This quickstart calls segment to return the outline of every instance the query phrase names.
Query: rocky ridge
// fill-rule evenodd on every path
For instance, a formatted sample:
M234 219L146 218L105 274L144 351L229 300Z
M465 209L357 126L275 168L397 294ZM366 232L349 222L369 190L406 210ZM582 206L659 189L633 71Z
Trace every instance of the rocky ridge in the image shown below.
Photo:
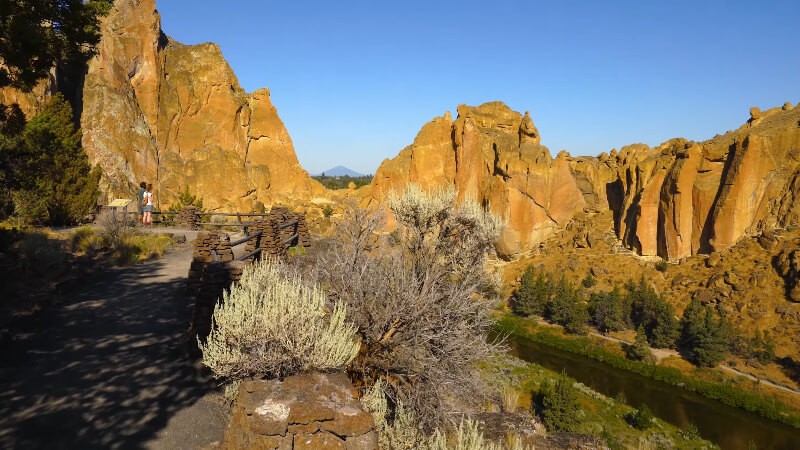
M462 199L470 196L508 220L508 227L496 246L501 256L514 256L532 249L571 223L605 211L613 212L613 230L623 244L643 256L656 256L673 261L692 255L724 250L746 236L755 236L764 231L800 225L800 202L794 201L800 194L800 110L789 104L763 112L754 107L749 121L739 129L700 143L675 138L654 148L639 143L593 157L572 157L563 151L552 159L528 113L518 114L499 101L473 107L459 105L457 119L453 120L449 113L426 124L411 145L380 166L367 194L370 199L380 202L390 193L410 182L427 189L454 185Z
M566 154L560 154L554 159L547 148L541 145L539 134L529 114L519 114L500 102L492 102L476 107L458 106L458 119L453 120L449 113L435 119L424 126L410 146L401 151L396 158L384 161L378 169L368 191L371 200L382 202L386 196L409 183L418 184L424 191L445 186L455 186L459 199L471 198L487 206L495 213L507 219L508 225L496 246L502 255L514 255L539 243L565 225L586 206L586 201L570 169L569 159Z

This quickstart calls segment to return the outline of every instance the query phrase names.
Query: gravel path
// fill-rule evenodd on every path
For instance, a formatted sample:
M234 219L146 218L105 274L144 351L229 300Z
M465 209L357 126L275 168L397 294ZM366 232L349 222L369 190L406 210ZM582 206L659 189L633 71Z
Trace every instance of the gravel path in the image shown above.
M108 269L86 278L50 310L17 326L15 340L0 350L0 448L90 449L105 448L193 449L206 447L221 439L227 418L212 380L186 358L184 347L191 307L184 291L191 255L190 245L184 245L162 258L131 267Z

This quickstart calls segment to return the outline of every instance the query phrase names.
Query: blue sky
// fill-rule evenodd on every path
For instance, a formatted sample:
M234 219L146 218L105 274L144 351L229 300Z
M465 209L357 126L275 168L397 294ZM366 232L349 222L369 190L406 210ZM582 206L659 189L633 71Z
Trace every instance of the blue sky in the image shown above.
M216 42L247 92L266 86L293 140L300 163L312 174L340 164L363 173L373 173L383 159L393 157L411 142L423 124L460 104L475 105L499 99L518 111L529 111L552 155L564 148L574 155L593 155L639 141L653 146L676 136L702 141L746 122L750 105L765 108L800 102L800 1L648 1L484 1L261 1L159 0L163 32L184 43Z

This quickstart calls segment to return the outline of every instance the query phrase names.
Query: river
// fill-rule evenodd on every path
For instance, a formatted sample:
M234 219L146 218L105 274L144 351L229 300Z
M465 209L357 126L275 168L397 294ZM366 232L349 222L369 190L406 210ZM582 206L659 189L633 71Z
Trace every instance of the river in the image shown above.
M656 416L681 428L694 424L704 438L717 444L724 450L747 450L750 442L754 442L758 449L800 450L800 430L721 403L671 385L630 372L615 368L588 358L531 341L522 337L512 335L507 339L513 355L526 361L535 363L557 372L565 371L570 377L611 398L622 392L629 404L635 406L646 404Z

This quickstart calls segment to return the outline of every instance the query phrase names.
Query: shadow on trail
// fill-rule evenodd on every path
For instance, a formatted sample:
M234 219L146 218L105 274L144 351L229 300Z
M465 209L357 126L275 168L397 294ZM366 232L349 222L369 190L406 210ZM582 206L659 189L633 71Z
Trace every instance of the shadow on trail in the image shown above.
M14 342L0 352L0 448L140 448L159 431L176 412L192 404L215 386L207 382L202 382L185 354L184 341L191 306L185 294L185 277L158 275L166 261L159 260L132 267L108 270L94 275L54 308L35 320L22 325L23 331Z

